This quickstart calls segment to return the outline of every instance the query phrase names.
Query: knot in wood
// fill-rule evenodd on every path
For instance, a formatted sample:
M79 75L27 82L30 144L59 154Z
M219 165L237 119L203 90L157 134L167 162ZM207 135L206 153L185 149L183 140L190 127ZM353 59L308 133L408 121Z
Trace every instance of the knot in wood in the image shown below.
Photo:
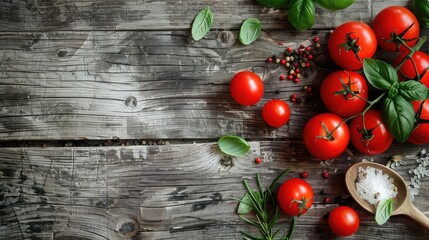
M129 107L133 108L137 106L137 99L135 97L131 96L129 97L125 100L125 104L128 108Z
M139 224L135 219L127 217L124 217L119 220L116 227L116 231L122 236L125 238L133 238L139 231Z
M221 31L218 35L217 37L219 42L226 44L231 43L235 41L234 36L234 34L232 32L228 31Z
M65 49L58 49L56 52L56 56L60 58L65 57L67 55L68 51Z

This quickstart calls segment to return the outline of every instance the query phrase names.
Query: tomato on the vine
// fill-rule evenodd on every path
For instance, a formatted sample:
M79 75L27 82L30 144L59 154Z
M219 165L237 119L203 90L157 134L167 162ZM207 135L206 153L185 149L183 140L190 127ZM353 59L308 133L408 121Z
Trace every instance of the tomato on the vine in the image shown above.
M230 85L230 92L232 96L235 101L242 105L248 106L253 105L260 101L263 95L264 91L264 87L263 82L260 77L256 74L252 72L248 71L243 71L236 74L232 79Z
M406 8L401 6L392 6L384 9L377 14L372 23L373 30L377 38L378 44L383 50L393 52L398 50L401 52L406 50L406 46L400 45L393 39L391 42L392 36L402 37L408 46L411 47L415 45L418 39L420 32L420 28L418 20L412 12Z
M341 236L349 236L355 233L358 229L360 224L360 220L358 215L356 211L352 208L345 206L340 206L335 208L330 212L329 217L329 225L331 229L336 235Z
M310 208L313 202L314 198L314 194L312 189L309 183L299 178L291 178L293 179L286 180L280 187L277 194L278 203L283 212L290 216L299 216L307 212Z
M417 126L413 131L408 139L409 142L416 144L424 144L429 143L429 99L427 99L423 101L412 101L413 106L416 113Z
M309 120L306 124L304 128L303 140L307 150L315 157L321 160L328 160L337 157L343 153L347 146L349 142L350 136L349 129L346 123L338 116L331 113L323 113L315 116Z
M416 51L412 56L412 60L406 59L404 63L400 68L398 72L399 77L403 80L406 79L412 79L416 80L418 78L416 77L419 73L420 82L429 88L429 56L421 51ZM402 60L406 57L409 51L403 52L394 60L393 65L398 66ZM417 69L417 75L416 73Z
M342 68L348 70L357 70L362 68L364 59L372 57L376 51L377 47L377 39L372 29L365 23L357 21L351 21L338 26L331 35L328 41L328 51L333 61Z
M355 117L350 123L349 130L350 128L350 139L353 146L359 151L364 154L370 155L374 155L382 153L388 149L393 141L393 137L382 120L381 113L376 110L370 109L365 113L363 122L362 115Z
M342 117L350 117L359 113L362 112L366 105L366 101L368 98L368 89L366 81L359 73L344 70L340 70L331 73L324 79L320 87L320 96L325 107L331 112Z
M284 125L289 121L290 115L290 110L289 105L285 102L281 100L277 99L273 99L273 100L268 101L264 106L262 110L262 116L266 123L273 127L280 127Z

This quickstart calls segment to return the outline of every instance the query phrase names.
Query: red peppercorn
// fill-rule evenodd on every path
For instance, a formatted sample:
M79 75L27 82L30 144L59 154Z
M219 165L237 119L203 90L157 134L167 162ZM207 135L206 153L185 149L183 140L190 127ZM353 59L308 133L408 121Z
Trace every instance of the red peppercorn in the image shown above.
M294 66L297 67L298 67L299 64L298 63L294 63Z
M331 202L330 197L326 197L324 201L326 205L327 204Z
M305 49L306 51L310 51L311 49L310 45L309 47L308 45Z
M280 62L280 64L285 65L286 64L286 60L284 59L283 58Z
M261 158L256 158L255 161L256 164L260 164L262 162Z
M322 175L324 178L328 178L329 176L329 172L325 170L322 174Z
M295 69L295 73L298 73L296 74L300 73L300 69L296 68L298 69Z
M314 59L313 58L313 54L312 56L311 54L306 57L310 60Z
M305 65L306 68L309 68L310 67L310 63L307 62Z
M288 49L287 47L287 52L291 53L293 50L290 46Z
M299 83L300 81L300 79L299 78L295 78L294 81L295 83Z
M308 91L306 92L312 93L313 91L311 86L308 86L306 90Z
M279 79L281 80L285 80L286 79L285 75L281 74L283 75L280 75Z
M302 172L301 175L302 178L307 178L308 177L308 173L306 172Z
M287 79L289 80L293 80L294 76L292 75L288 75Z
M270 63L273 62L273 58L271 56L269 59L268 57L266 61Z
M320 39L319 37L315 37L314 36L313 41L317 43L318 41L319 43Z

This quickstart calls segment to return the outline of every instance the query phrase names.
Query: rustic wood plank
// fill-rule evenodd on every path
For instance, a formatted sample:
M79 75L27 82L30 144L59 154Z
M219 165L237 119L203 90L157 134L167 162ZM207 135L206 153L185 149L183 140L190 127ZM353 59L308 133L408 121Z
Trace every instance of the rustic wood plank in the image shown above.
M261 38L250 46L243 46L236 42L237 32L222 31L210 33L206 39L199 42L191 42L186 32L132 32L63 32L37 33L0 33L0 139L5 140L107 139L115 136L124 139L144 138L149 139L211 139L231 133L254 138L300 138L303 126L310 112L320 108L320 101L311 101L292 105L292 117L289 125L278 129L271 128L265 124L261 116L261 109L264 103L273 98L288 99L294 93L305 98L304 85L317 84L331 70L332 64L327 61L327 52L322 48L315 54L320 68L309 68L308 78L303 78L299 84L279 80L280 74L286 74L286 68L265 62L266 57L276 54L281 55L288 46L297 47L301 44L309 45L314 34L310 31L299 33L276 31L263 34ZM242 107L234 102L229 93L229 81L235 73L244 69L253 70L262 76L265 83L264 99L254 107ZM322 39L322 43L326 42L326 30L318 34ZM278 45L279 40L285 45Z
M98 1L79 0L70 2L62 0L36 1L0 0L0 31L40 31L63 30L180 30L189 29L195 15L206 6L210 6L215 16L214 29L238 29L244 19L251 17L260 19L264 29L293 29L287 20L287 9L278 9L266 8L260 5L255 1L244 0L228 1L217 0L213 1L204 0L200 1L134 1L130 0ZM317 7L314 28L332 28L346 21L355 20L369 22L375 9L380 9L392 5L404 5L409 1L396 0L392 1L356 1L350 8L336 12Z
M350 158L344 155L328 165L309 157L301 142L277 141L273 142L252 142L252 151L249 157L226 159L213 143L152 146L60 148L0 148L0 238L7 237L11 239L35 238L52 239L120 239L133 236L137 239L242 239L238 230L255 231L242 223L234 212L238 204L227 199L242 196L245 190L241 180L246 179L254 186L255 173L261 174L263 184L268 185L277 174L287 168L292 170L288 177L297 177L301 171L309 171L309 181L315 192L315 204L308 213L299 218L295 239L334 238L324 217L337 203L323 204L324 197L345 196L344 173L348 166L369 157L357 155ZM371 215L359 207L350 199L346 199L346 204L356 208L361 218L361 229L350 239L394 239L400 236L410 236L414 239L426 239L427 232L409 221L407 217L395 216L384 226L377 226ZM405 159L408 165L397 170L400 174L407 178L407 170L415 165L415 157L422 147L409 145ZM422 190L414 202L423 212L429 212L428 191ZM374 161L384 163L392 155L405 153L395 145L387 153L374 157ZM252 162L255 156L263 156L263 164L257 165ZM321 172L326 169L331 172L330 178L322 179ZM281 221L283 226L288 226L289 218L284 216ZM428 181L423 178L422 189Z

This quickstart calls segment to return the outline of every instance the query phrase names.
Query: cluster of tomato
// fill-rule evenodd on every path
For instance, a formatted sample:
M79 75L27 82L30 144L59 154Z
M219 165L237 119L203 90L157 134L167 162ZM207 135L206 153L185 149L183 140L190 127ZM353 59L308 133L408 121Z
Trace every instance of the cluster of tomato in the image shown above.
M368 88L365 78L359 73L354 71L362 69L364 59L373 57L378 47L385 51L400 53L392 64L396 66L404 59L409 52L408 47L389 40L396 36L400 36L409 47L414 46L418 40L420 29L418 21L412 12L404 7L394 6L383 9L372 21L372 28L365 23L354 21L345 23L334 30L328 41L328 51L333 61L344 70L338 70L328 75L320 85L320 95L323 103L330 113L323 113L315 116L308 121L304 129L303 137L305 146L312 155L322 160L332 159L342 154L350 142L356 149L364 154L371 155L379 154L387 150L393 141L393 137L387 129L378 110L373 109L367 110L368 94ZM422 52L418 51L400 67L399 74L401 79L415 79L417 74L422 76L420 81L429 87L429 74L425 74L429 66L429 56ZM408 140L411 142L421 144L429 142L429 124L419 124ZM424 119L429 117L429 100L427 101L413 101L416 114L420 107L421 109L419 118ZM348 126L343 119L344 119L353 118ZM362 112L366 112L363 117Z

